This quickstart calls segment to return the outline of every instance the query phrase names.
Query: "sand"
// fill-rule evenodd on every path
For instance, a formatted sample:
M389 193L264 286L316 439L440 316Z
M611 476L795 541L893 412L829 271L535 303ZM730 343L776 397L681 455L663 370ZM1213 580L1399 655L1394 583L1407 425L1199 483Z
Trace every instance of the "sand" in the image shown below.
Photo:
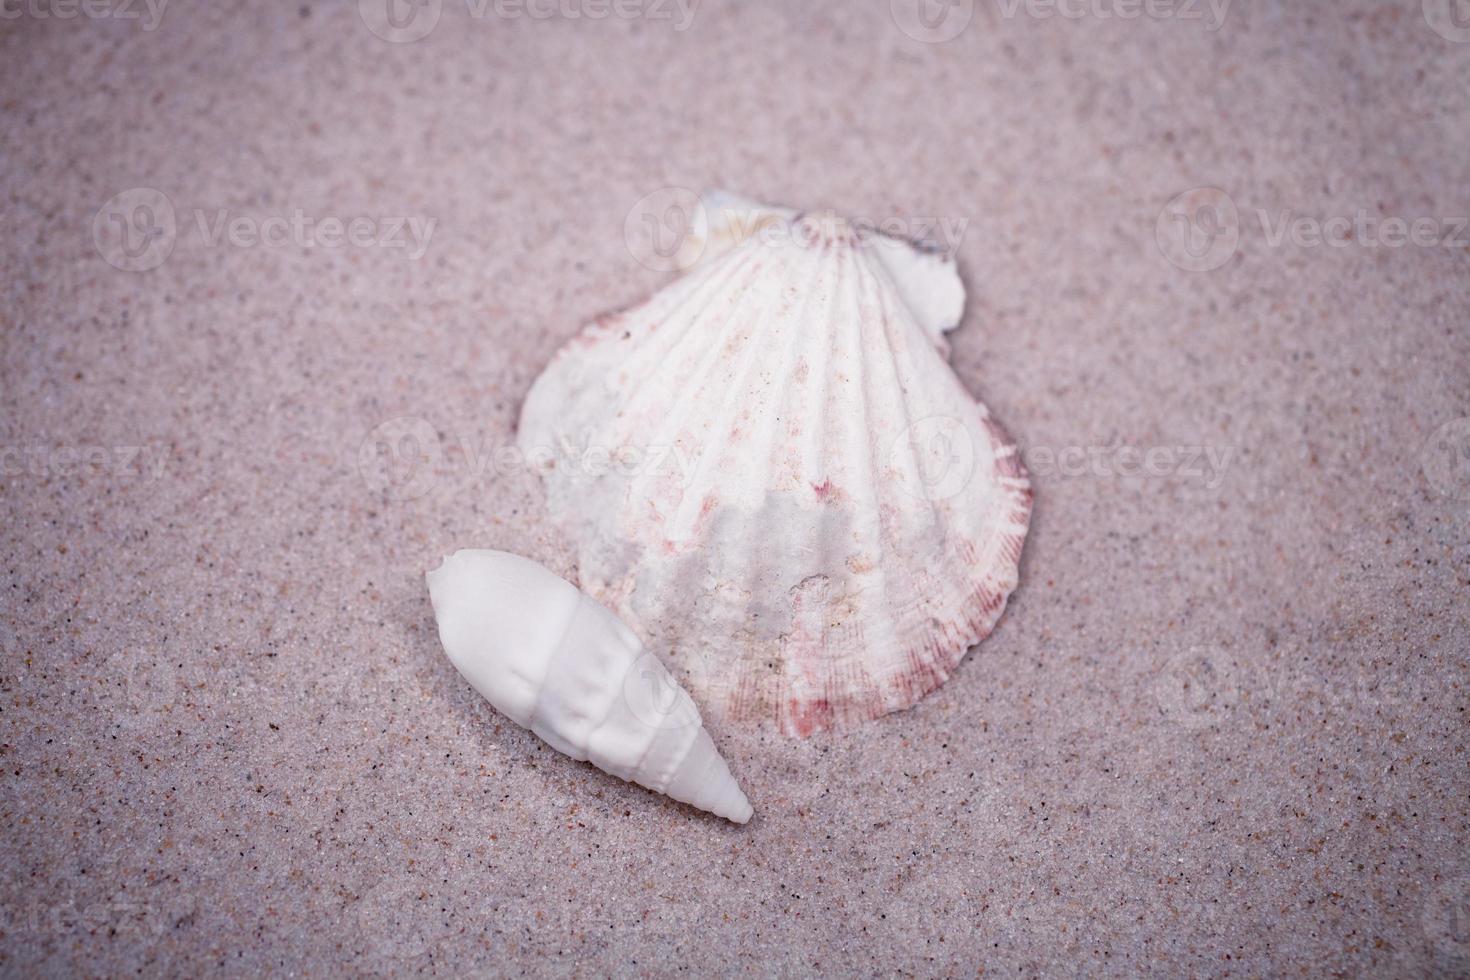
M99 6L64 19L28 5L0 23L0 207L8 246L0 254L0 655L0 967L6 974L871 975L1465 975L1470 972L1470 695L1470 237L1465 162L1470 156L1470 37L1432 1L1270 3L1147 8L962 2L927 28L910 4L707 0L686 20L677 4L533 6L431 2L398 29L366 3L276 3ZM551 354L593 315L631 302L671 278L640 236L685 189L708 187L885 222L954 245L971 293L953 364L1028 452L1037 499L1019 590L998 629L932 698L858 730L799 742L720 725L713 732L758 812L736 828L557 755L478 700L441 654L421 574L459 546L513 549L568 574L573 552L549 530L537 481L508 450L520 399Z

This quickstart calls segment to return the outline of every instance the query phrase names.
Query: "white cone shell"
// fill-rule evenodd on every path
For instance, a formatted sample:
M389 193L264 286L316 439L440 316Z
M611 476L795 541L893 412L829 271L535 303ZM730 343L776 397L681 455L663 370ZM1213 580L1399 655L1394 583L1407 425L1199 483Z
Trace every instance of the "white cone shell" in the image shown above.
M690 697L614 614L541 565L508 552L461 549L426 576L444 650L463 677L496 708L568 756L737 823L746 823L754 812L710 738Z
M861 241L844 221L726 200L695 233L700 257L687 274L635 308L598 319L560 351L529 392L520 419L519 447L542 467L551 516L576 546L581 584L661 649L705 706L723 717L773 723L790 735L840 727L909 706L944 682L971 646L991 632L1016 584L1032 494L1016 448L948 367L943 333L960 319L964 294L952 261L889 239Z

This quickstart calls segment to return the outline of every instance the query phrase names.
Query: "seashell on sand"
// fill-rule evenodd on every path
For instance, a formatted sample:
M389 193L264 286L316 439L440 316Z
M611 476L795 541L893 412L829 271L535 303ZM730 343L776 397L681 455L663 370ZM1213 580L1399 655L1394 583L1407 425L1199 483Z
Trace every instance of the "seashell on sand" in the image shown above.
M1015 445L953 373L944 336L961 318L965 294L953 261L900 240L859 232L838 216L764 207L728 196L711 198L690 240L697 257L686 274L633 308L598 318L558 352L524 401L518 438L522 451L540 463L551 517L574 545L582 586L668 655L675 671L717 717L775 726L792 736L843 727L910 706L945 682L969 649L993 630L1014 588L1033 495Z
M628 628L608 610L539 564L504 551L460 550L426 576L444 650L461 675L496 708L567 756L742 825L752 817L752 808L713 743L691 698Z

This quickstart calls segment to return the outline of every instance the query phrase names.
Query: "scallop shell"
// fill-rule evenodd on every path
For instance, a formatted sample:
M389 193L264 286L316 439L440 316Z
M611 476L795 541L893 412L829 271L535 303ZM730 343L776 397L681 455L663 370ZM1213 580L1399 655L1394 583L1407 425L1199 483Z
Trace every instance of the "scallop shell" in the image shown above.
M520 418L519 444L544 475L550 515L575 545L582 587L614 609L661 651L710 711L731 719L773 723L792 736L845 726L908 707L945 682L970 647L991 632L1015 587L1032 494L1016 448L950 369L944 333L960 320L965 294L952 260L895 239L863 233L839 217L764 207L726 196L708 205L690 240L699 257L687 274L634 308L597 319L561 350L530 390Z
M692 700L623 622L574 586L533 561L506 552L461 549L426 576L444 650L462 676L496 708L565 755L737 823L746 823L754 812L711 739Z

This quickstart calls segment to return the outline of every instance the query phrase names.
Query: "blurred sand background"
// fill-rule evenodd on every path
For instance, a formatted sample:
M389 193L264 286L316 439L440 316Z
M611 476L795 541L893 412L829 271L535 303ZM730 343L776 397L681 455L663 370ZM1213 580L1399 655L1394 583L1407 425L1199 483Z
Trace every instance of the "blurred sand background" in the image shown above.
M1470 23L1441 1L1174 4L1127 19L1128 0L1054 8L1033 2L661 2L518 4L427 0L387 21L385 1L108 6L65 12L9 0L0 24L0 550L0 969L8 974L873 975L1465 975L1470 972L1470 420L1470 148ZM441 655L421 574L458 546L510 548L570 573L571 549L548 532L536 480L505 455L521 398L546 361L586 320L668 282L638 232L686 188L951 230L971 301L954 343L954 367L1029 452L1038 499L1019 589L1001 625L936 696L860 730L798 742L727 728L714 733L758 811L747 828L728 825L559 756L479 701ZM1389 218L1422 235L1401 243Z

